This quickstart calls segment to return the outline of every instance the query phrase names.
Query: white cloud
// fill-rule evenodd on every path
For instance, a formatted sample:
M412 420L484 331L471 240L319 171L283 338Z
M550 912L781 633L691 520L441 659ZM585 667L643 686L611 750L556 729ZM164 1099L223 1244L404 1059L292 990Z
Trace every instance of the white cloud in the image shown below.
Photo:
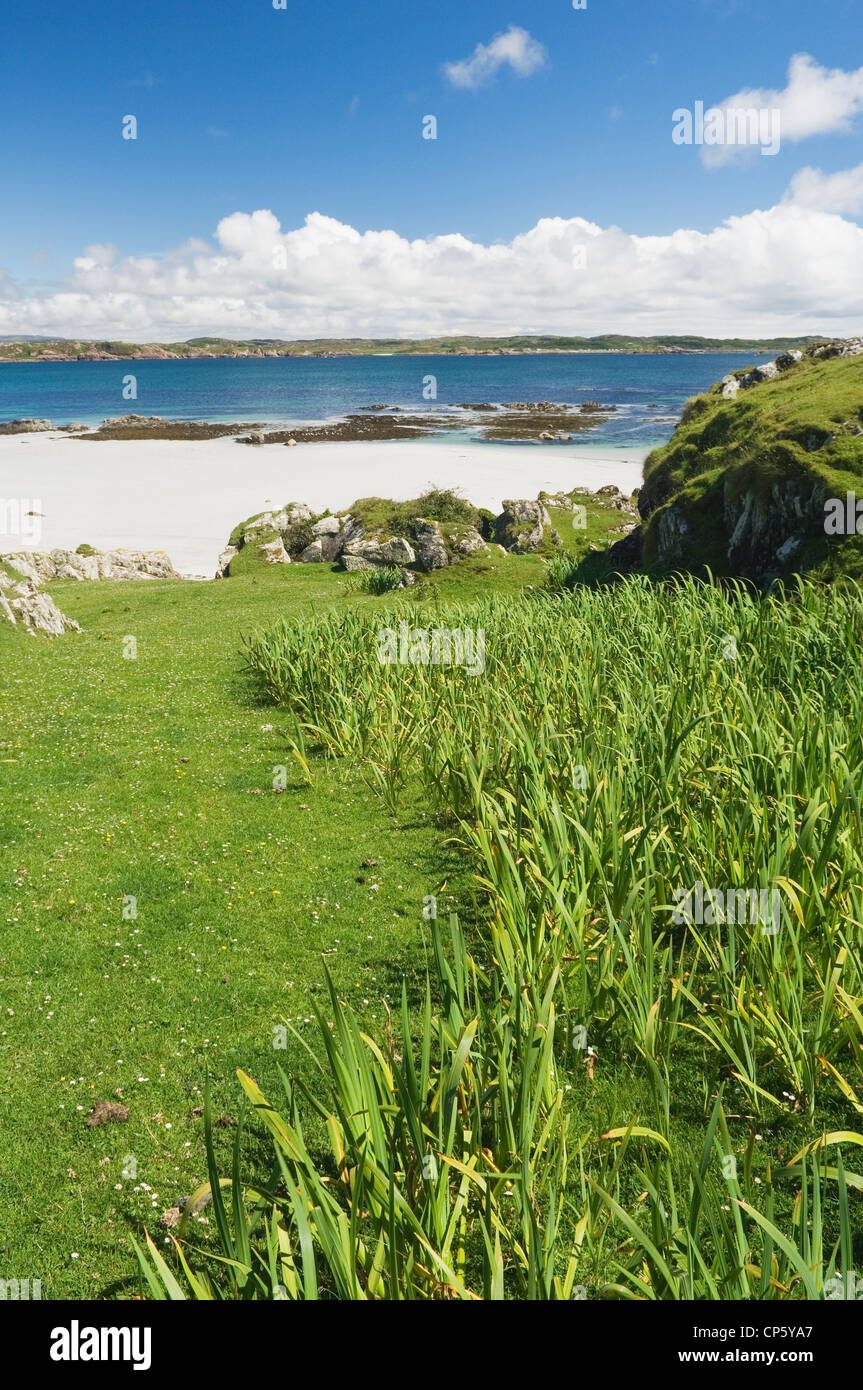
M362 231L315 212L298 228L283 231L272 211L236 212L219 222L214 242L196 239L158 256L128 257L109 244L87 247L66 283L35 293L0 276L0 332L159 341L209 334L239 337L418 336L448 332L500 334L542 332L589 334L608 332L767 335L812 332L860 333L863 328L863 228L850 220L790 196L774 207L733 217L709 232L681 229L663 236L640 236L578 218L546 218L507 244L484 245L457 234L409 240L392 230Z
M802 169L794 176L786 200L805 207L818 209L825 212L855 214L863 213L863 162L854 168L827 175L819 169L808 167Z
M807 53L793 55L789 65L787 85L784 89L745 89L716 104L721 108L776 110L780 112L782 142L796 142L819 135L849 133L854 119L863 109L863 68L850 72L822 67ZM715 145L702 148L702 162L712 167L741 159L751 152L745 146Z
M516 26L511 26L506 32L496 35L488 45L478 44L471 58L445 64L444 71L448 79L454 86L465 89L476 90L491 80L501 68L508 65L519 77L529 77L547 62L546 49L524 29Z

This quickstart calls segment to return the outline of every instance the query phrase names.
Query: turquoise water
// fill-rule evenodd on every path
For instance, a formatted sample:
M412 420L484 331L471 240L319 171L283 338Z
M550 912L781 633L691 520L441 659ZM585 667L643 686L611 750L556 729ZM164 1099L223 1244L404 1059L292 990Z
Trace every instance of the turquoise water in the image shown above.
M656 355L558 354L509 357L398 356L321 359L219 359L213 360L0 364L0 420L31 417L50 419L54 424L89 423L132 412L175 419L219 421L302 422L332 419L379 402L417 412L477 403L544 400L577 404L591 398L617 407L614 417L581 439L610 447L636 447L670 435L673 425L656 419L676 415L687 398L704 390L730 370L762 360L748 354ZM124 377L136 377L137 398L123 399ZM424 399L430 375L436 379L437 399Z

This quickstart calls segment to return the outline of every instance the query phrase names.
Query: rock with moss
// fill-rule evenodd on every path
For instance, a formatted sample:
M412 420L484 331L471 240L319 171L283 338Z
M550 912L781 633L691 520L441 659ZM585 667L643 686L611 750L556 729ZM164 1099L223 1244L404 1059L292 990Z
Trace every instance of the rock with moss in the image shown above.
M442 533L439 521L417 516L414 521L417 563L421 569L428 572L449 566L450 559Z
M342 554L342 564L346 570L380 569L399 568L414 564L417 559L416 551L404 537L393 537L385 540L365 539L349 542Z
M495 540L509 551L516 554L529 553L539 550L543 543L546 528L551 528L551 519L543 502L523 499L504 499L502 512L495 520Z
M291 563L291 558L286 549L281 536L271 541L258 546L258 557L265 563L269 565L285 565Z
M731 375L740 388L730 397L725 390L730 378L688 403L672 440L647 458L638 501L641 520L639 539L611 548L610 563L631 558L638 567L663 574L676 570L742 577L765 589L801 571L828 576L863 572L863 548L853 526L834 536L828 535L825 518L829 500L863 493L863 353L854 341L781 354L774 362Z
M218 579L226 579L230 577L230 570L231 562L239 552L238 546L228 546L219 556L215 578Z

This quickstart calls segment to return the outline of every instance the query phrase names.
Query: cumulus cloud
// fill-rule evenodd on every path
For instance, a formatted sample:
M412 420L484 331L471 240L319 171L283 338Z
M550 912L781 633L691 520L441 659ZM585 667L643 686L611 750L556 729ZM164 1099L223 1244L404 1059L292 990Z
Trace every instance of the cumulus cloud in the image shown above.
M507 244L486 245L455 234L408 240L393 230L361 231L316 211L298 228L283 230L272 211L236 212L220 221L213 242L196 239L159 256L126 257L110 244L86 247L67 282L35 293L0 277L0 332L159 341L209 334L238 337L422 336L450 332L493 334L548 332L587 334L608 332L767 335L813 332L859 333L863 327L863 228L838 214L789 196L775 207L732 217L709 232L682 228L666 236L641 236L579 218L546 217Z
M502 67L509 66L515 74L521 77L528 77L545 65L548 57L545 48L524 29L517 26L511 26L506 32L496 35L488 45L478 44L471 58L445 64L444 72L451 84L461 89L476 90L491 81Z
M782 141L796 142L819 135L848 133L852 128L854 119L863 109L863 68L847 72L841 69L828 69L820 65L808 53L793 55L789 65L786 88L782 89L745 89L717 103L721 110L741 109L777 110L780 114ZM705 165L714 166L741 159L749 152L746 147L729 145L704 146L701 156Z
M826 175L819 169L808 167L802 169L794 176L786 199L804 207L819 209L826 212L856 214L863 212L863 162L854 168Z

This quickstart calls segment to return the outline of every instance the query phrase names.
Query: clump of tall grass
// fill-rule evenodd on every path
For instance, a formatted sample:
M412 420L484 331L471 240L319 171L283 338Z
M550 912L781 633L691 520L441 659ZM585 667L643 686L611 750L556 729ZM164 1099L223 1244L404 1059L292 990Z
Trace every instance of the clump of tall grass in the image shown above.
M582 563L582 558L568 551L562 551L552 556L548 561L545 575L544 586L548 592L558 594L572 587L576 575Z
M738 1170L727 1167L732 1145L719 1099L713 1106L698 1170L681 1186L664 1136L635 1124L579 1141L579 1176L567 1200L568 1156L561 1069L556 1059L555 980L538 1003L505 990L496 971L484 976L468 954L457 918L446 929L431 923L437 1011L429 984L415 1040L405 992L401 995L401 1039L368 1037L327 976L331 1020L318 1011L321 1045L318 1088L282 1079L284 1096L273 1105L248 1074L237 1072L249 1107L269 1136L274 1158L270 1178L247 1183L242 1174L243 1119L236 1129L231 1178L219 1176L208 1100L205 1118L209 1178L189 1201L174 1246L178 1264L172 1269L149 1236L145 1250L135 1246L145 1292L157 1299L318 1300L565 1300L595 1296L643 1299L818 1298L835 1271L851 1268L853 1234L840 1148L834 1168L827 1167L827 1146L863 1137L837 1133L794 1157L787 1173L802 1182L788 1235L775 1225L773 1182L759 1191L753 1180L751 1145ZM623 1206L629 1151L641 1148L635 1175L644 1192L635 1215ZM829 1182L837 1184L840 1217L838 1238L828 1241L822 1214ZM316 1153L306 1140L303 1118L314 1112L324 1121L330 1153ZM207 1246L192 1232L195 1214L210 1201L215 1238ZM599 1261L612 1272L601 1284L587 1283Z
M347 586L349 592L378 596L398 589L403 587L403 578L401 570L391 565L374 569L356 571L350 575Z
M295 714L295 750L306 765L309 746L356 761L395 814L415 782L471 858L488 907L488 938L473 958L454 919L448 939L433 925L434 989L427 992L416 1040L403 996L399 1043L367 1037L330 984L330 1021L321 1016L321 1090L285 1083L284 1115L242 1074L246 1097L270 1133L276 1160L269 1184L243 1183L238 1133L231 1179L219 1178L208 1130L209 1182L220 1251L178 1246L184 1286L151 1244L139 1261L151 1296L316 1298L568 1298L578 1294L641 1299L823 1298L826 1281L851 1270L863 1177L846 1170L843 1149L863 1145L859 1127L823 1131L819 1100L855 1121L863 1111L863 769L862 596L802 586L792 601L758 600L742 587L722 590L687 580L660 589L640 580L608 590L443 607L434 614L443 627L485 630L485 677L457 667L379 662L376 626L357 612L281 624L247 642L248 664L265 691ZM634 1068L646 1081L651 1110L599 1135L578 1125L565 1096L583 1055L572 1046L602 1039L601 1064ZM705 1140L696 1169L683 1173L673 1149L676 1068L695 1055L700 1069ZM778 893L781 907L774 923L675 914L672 906L698 883L732 894ZM785 1165L756 1172L754 1116L790 1113L806 1120L812 1137ZM312 1153L303 1135L303 1111L325 1121L331 1153ZM732 1096L747 1137L730 1132L724 1096ZM416 616L409 604L389 622Z
M863 1114L860 1012L863 1001L863 684L860 679L863 597L803 586L795 600L758 599L741 586L723 590L689 580L661 589L638 580L610 590L447 607L435 615L441 625L486 632L486 671L480 679L457 667L379 663L375 626L355 611L301 623L287 621L248 642L248 664L270 696L294 712L298 741L356 761L395 813L410 782L419 781L434 812L454 823L486 890L500 950L516 942L536 992L557 968L568 1000L649 1071L661 1109L668 1109L670 1063L676 1046L701 1047L709 1084L738 1084L756 1113L792 1107L812 1114L821 1088ZM778 892L782 922L774 935L757 922L674 923L674 893L700 883L724 890ZM408 604L389 621L413 618Z

